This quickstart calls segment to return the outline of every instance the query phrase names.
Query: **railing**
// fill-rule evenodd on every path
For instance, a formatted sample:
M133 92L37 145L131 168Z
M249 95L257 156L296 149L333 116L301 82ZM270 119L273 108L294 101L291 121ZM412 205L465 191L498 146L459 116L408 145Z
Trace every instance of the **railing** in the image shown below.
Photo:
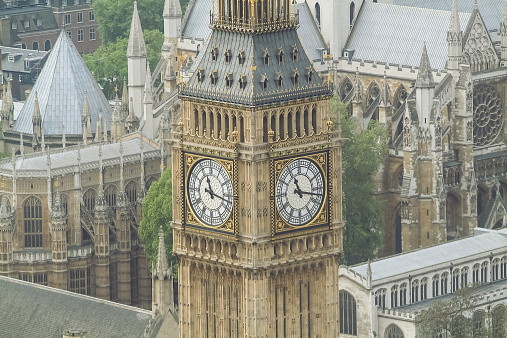
M28 263L40 262L47 261L51 261L52 257L52 252L50 251L30 252L23 251L19 252L13 252L13 260L17 262Z
M211 24L221 26L228 26L249 29L255 30L260 29L269 29L277 27L296 27L299 23L299 18L297 13L296 15L292 15L288 18L283 18L283 15L268 21L267 19L261 18L249 19L237 18L225 16L215 17L217 16L211 18Z
M83 258L89 256L91 256L93 252L93 245L88 245L90 246L82 247L78 247L68 248L67 253L68 258Z

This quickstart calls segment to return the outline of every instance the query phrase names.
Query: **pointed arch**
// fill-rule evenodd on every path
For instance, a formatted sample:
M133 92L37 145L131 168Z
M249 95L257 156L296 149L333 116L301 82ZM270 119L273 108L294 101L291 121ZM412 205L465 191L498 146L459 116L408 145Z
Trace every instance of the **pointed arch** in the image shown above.
M347 77L347 76L343 78L339 86L339 92L341 101L344 102L347 97L353 89L353 84L349 77Z
M23 205L23 211L24 241L25 239L24 248L39 248L43 247L42 214L42 203L40 199L33 196L30 196L24 200Z
M83 201L84 205L87 210L91 211L93 210L95 206L96 192L94 189L90 188L83 194Z
M105 199L107 203L110 207L112 207L116 206L117 193L117 189L116 186L111 184L105 189L104 194Z
M131 181L126 185L125 189L125 193L129 202L132 203L136 203L137 199L137 186L136 182L132 181Z
M404 104L408 96L408 91L403 83L400 83L396 89L393 96L392 101L394 109L394 113Z

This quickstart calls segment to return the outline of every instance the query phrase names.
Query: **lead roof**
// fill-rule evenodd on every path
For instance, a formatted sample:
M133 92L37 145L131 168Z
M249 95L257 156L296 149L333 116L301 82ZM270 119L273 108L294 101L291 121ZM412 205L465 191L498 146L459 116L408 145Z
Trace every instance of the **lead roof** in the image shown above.
M315 71L303 48L295 29L282 30L254 35L218 30L213 32L207 46L200 54L203 54L195 66L196 70L181 92L181 97L216 101L242 105L250 107L271 104L323 95L330 95L330 88ZM239 81L240 75L246 75L246 89L240 89ZM275 75L277 71L281 73L283 79L281 88L275 81ZM231 88L227 87L225 78L228 73L232 73L233 80ZM284 50L284 62L279 64L277 54L280 47ZM226 64L224 52L230 48L231 58L230 64ZM240 51L245 51L245 60L243 64L239 64L238 55ZM294 70L299 74L299 84L294 86L293 79ZM216 85L211 85L210 76L216 71L217 78ZM265 65L263 57L266 50L269 54L269 65ZM297 49L297 60L293 62L292 51L294 45ZM261 82L266 76L268 80L268 87L266 91ZM313 78L310 83L306 75L310 69L313 73ZM204 69L204 79L199 81L199 69ZM212 55L215 46L217 53L217 60L213 62Z
M95 133L99 111L102 111L102 115L106 122L109 131L111 107L93 77L76 48L66 33L62 30L34 86L13 127L13 131L32 134L33 130L32 120L36 93L37 93L42 119L42 127L46 135L61 135L64 124L66 135L82 135L82 124L81 119L85 93L87 93L91 118L91 130Z

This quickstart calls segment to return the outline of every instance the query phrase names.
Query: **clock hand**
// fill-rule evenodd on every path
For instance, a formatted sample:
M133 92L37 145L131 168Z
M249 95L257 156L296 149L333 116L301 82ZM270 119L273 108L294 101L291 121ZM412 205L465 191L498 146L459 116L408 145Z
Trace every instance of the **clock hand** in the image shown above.
M228 203L230 203L232 202L228 200L221 196L217 195L213 193L214 196L218 197L218 198L223 200L224 201Z
M295 188L294 193L299 195L300 198L302 198L302 193L300 188L298 184L298 180L295 178L294 177L294 182L296 186L296 190Z
M207 176L207 182L209 189L206 189L205 187L205 192L207 192L211 195L210 196L212 200L214 198L214 194L211 187L209 176Z
M301 194L311 195L322 196L322 194L314 193L312 192L300 191L300 195Z

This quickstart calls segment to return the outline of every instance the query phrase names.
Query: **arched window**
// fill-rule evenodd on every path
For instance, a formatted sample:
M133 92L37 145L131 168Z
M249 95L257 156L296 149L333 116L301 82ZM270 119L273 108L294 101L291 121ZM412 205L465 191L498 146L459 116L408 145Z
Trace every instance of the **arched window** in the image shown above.
M399 301L400 306L406 305L407 303L407 283L404 283L400 285L400 290L399 288L400 296L400 303Z
M24 228L25 244L25 248L39 248L43 246L42 235L42 205L40 200L34 197L30 197L25 200L23 207L24 211L23 216Z
M428 280L427 278L423 278L421 281L420 288L420 297L421 301L427 299L427 284Z
M474 312L473 317L474 332L474 337L479 336L485 328L485 311L483 310L478 310Z
M111 185L107 187L104 193L106 202L107 202L108 206L112 207L116 206L116 200L117 196L116 191L116 186L112 185Z
M412 292L411 297L412 295L411 302L413 303L418 301L419 282L418 280L414 280L412 283L411 288L412 286Z
M351 27L354 21L355 15L355 6L354 2L351 2L350 7L349 17L350 19L350 25Z
M503 279L507 277L507 257L503 257L501 260L501 278Z
M357 335L357 329L356 306L356 301L354 297L349 292L341 290L339 293L340 315L340 333L353 335Z
M479 282L479 273L480 267L479 263L478 263L473 266L473 284L475 284Z
M135 184L136 183L132 181L128 183L125 188L125 192L130 203L135 203L137 199L137 185Z
M404 338L404 335L401 329L397 326L393 324L386 328L384 337L387 338Z
M448 292L448 273L446 272L441 275L441 294L447 294Z
M395 285L391 288L391 308L394 308L398 306L398 287L399 286Z
M49 51L51 48L51 42L50 40L46 40L44 45L45 51Z
M39 45L38 42L33 42L32 47L33 50L37 50L39 49Z
M452 286L452 290L453 292L459 289L459 279L460 271L459 269L455 269L453 272Z
M67 195L63 194L61 194L60 197L60 201L62 208L63 211L65 215L68 215L68 211L69 197Z
M375 305L382 308L383 309L385 309L385 305L386 289L380 289L375 292Z
M317 21L320 26L321 23L320 8L320 4L317 2L315 5L315 16Z
M437 274L433 276L432 281L432 297L435 297L439 295L439 284L440 276Z
M83 196L83 201L85 206L87 210L92 211L94 208L95 204L96 194L94 190L92 189L88 189Z
M488 262L486 261L481 264L481 283L487 283L488 281Z
M461 288L466 287L468 283L468 267L464 267L461 271Z
M497 257L497 259L493 260L492 265L492 281L495 281L499 279L499 271L500 261Z

